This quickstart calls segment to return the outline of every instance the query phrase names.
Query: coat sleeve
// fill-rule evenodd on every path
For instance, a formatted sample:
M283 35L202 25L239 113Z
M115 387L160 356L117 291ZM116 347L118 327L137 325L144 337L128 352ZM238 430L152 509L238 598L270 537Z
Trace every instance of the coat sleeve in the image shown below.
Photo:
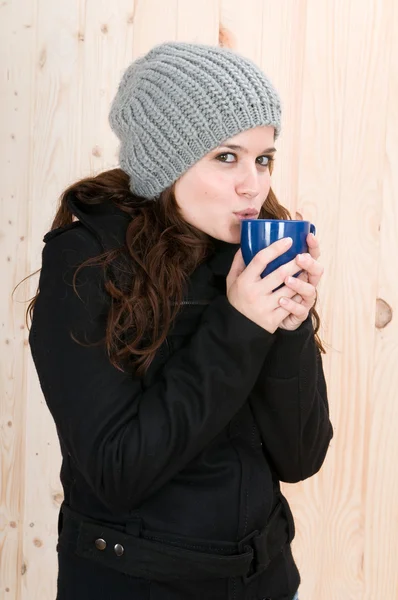
M333 432L330 420L326 385L321 355L316 345L311 317L311 316L294 332L277 331L276 335L277 339L271 352L265 360L259 376L250 396L250 404L260 431L264 450L278 479L285 482L294 483L310 477L319 470L325 458Z
M72 287L72 278L76 266L91 256L96 256L102 251L94 237L81 225L53 237L44 247L38 297L36 301L29 338L32 355L45 399L55 422L59 436L75 465L100 499L112 509L134 509L186 466L227 424L247 399L275 337L245 317L231 306L226 297L219 297L206 308L199 326L183 349L176 351L159 370L154 382L148 387L143 386L142 379L112 367L103 344L91 345L104 336L110 300L104 289L101 267L88 267L81 270L77 280L78 297Z

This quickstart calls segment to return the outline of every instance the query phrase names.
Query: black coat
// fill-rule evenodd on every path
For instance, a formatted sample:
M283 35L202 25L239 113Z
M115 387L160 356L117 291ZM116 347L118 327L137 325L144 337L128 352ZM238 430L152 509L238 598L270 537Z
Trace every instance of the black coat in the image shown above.
M78 532L62 542L62 513L58 551L81 555L80 566L89 572L95 562L128 574L132 583L143 579L159 586L175 568L183 583L167 582L170 596L160 591L159 598L212 598L210 591L228 580L229 595L218 591L214 598L293 598L300 579L289 548L294 534L293 520L288 504L280 492L279 481L299 482L320 470L332 436L321 356L316 346L310 317L294 332L278 331L272 335L235 310L226 299L225 279L238 246L216 242L216 252L191 276L181 313L146 375L141 379L113 368L103 345L77 345L70 332L79 340L91 342L103 338L109 302L99 267L83 268L77 279L79 298L71 286L74 268L89 257L123 244L129 217L112 206L84 207L70 196L69 205L80 221L46 234L38 296L30 334L30 346L46 402L57 426L62 454L61 479L65 496L64 505ZM235 554L234 548L253 550L250 533L263 531L271 517L280 531L268 540L269 559L257 557L250 567L249 580L220 572L219 578L208 565L209 577L200 574L185 584L185 557L172 563L152 555L152 546L145 555L153 567L139 566L139 559L129 561L127 536L118 557L113 547L97 548L96 539L122 540L121 533L147 539L201 553ZM76 549L82 536L80 519L86 520L98 530L87 534L85 551ZM195 595L208 578L209 591ZM188 586L182 594L170 592L183 584ZM188 554L194 569L201 561ZM76 591L58 598L78 598ZM239 546L238 542L247 537L249 543ZM115 598L131 597L120 593Z

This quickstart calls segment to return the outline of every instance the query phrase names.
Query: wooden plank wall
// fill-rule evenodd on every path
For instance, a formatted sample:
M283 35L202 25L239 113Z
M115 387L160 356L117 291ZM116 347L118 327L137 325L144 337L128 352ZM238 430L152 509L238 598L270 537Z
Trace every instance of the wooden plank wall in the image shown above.
M24 320L25 300L35 292L37 277L10 295L16 283L40 266L41 239L49 227L61 190L75 178L116 165L117 144L107 124L109 105L123 70L131 60L160 41L177 40L227 44L258 62L280 90L284 106L283 133L279 141L274 186L283 205L316 223L326 272L319 293L323 336L329 353L324 357L335 435L323 472L302 484L284 486L295 514L298 529L293 549L302 573L301 599L306 600L396 600L398 596L398 571L396 567L396 541L398 537L398 483L397 452L398 326L393 312L398 309L398 284L394 277L398 247L398 8L395 0L244 0L71 0L65 4L51 0L5 0L0 6L2 80L1 103L1 179L0 258L1 262L0 415L1 462L0 475L0 600L51 600L55 597L56 571L56 517L62 494L58 476L60 457L54 426L42 398L28 348Z

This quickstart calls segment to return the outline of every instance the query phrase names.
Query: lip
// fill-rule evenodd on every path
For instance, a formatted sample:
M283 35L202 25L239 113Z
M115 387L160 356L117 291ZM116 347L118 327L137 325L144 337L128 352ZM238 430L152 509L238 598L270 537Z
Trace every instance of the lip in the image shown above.
M253 208L249 208L238 212L234 212L235 215L240 219L249 219L254 217L258 217L259 211Z

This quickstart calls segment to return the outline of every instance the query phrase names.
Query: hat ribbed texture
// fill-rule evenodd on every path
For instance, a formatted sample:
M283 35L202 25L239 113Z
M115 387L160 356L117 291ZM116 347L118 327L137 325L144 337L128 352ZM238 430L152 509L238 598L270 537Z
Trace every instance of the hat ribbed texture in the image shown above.
M134 61L124 73L110 111L109 120L112 129L120 140L119 160L120 166L130 177L130 188L133 193L143 198L155 198L200 159L228 138L253 127L266 125L274 126L276 138L280 131L281 109L280 99L274 87L258 66L247 58L225 48L176 42L157 45L144 56Z

